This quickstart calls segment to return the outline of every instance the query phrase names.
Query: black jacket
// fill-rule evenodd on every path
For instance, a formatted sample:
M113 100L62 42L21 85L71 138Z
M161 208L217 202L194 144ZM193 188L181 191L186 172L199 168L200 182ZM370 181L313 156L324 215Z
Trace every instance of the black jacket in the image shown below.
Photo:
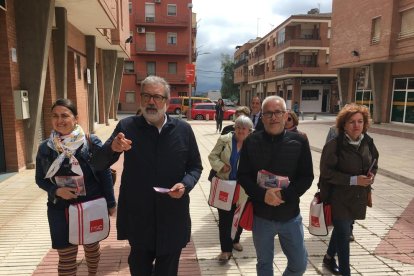
M144 249L155 251L158 256L168 254L186 246L191 234L191 225L189 209L189 193L196 184L201 175L202 169L201 159L195 137L190 125L183 121L169 117L160 134L157 128L147 123L143 116L131 116L120 121L112 135L105 143L99 157L93 161L97 167L108 166L116 161L121 154L111 151L111 144L113 139L119 132L123 132L126 138L132 140L132 148L124 153L124 166L122 174L118 203L117 226L118 239L128 239L132 245L139 246ZM185 186L185 194L179 199L175 199L166 194L156 193L152 187L159 187L170 188L181 181Z
M254 208L254 214L263 218L276 221L287 221L297 216L300 212L299 205L299 199L310 187L314 178L311 154L308 141L301 135L297 133L284 131L282 134L275 136L270 135L264 131L260 131L254 133L247 137L243 144L241 152L238 170L238 181L252 200ZM289 177L290 181L289 187L281 191L282 198L286 202L276 207L274 207L266 204L264 201L266 190L257 184L257 175L258 171L264 169L274 174Z

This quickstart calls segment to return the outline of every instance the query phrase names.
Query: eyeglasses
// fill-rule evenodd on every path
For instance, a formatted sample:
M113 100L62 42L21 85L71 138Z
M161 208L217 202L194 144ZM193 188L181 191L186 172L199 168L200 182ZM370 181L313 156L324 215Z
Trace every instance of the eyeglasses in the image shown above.
M263 113L263 117L268 118L266 119L271 119L273 116L274 114L276 118L279 118L283 116L286 112L287 111L282 111L278 110L274 112L265 112Z
M141 99L145 102L149 102L151 98L152 98L155 103L158 104L163 102L167 97L157 94L152 95L148 93L141 93Z

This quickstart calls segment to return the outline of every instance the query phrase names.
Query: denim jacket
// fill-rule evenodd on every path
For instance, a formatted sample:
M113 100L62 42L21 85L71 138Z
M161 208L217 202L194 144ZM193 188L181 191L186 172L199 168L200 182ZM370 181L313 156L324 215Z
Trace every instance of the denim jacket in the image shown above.
M47 146L48 139L40 143L36 159L36 175L35 177L37 185L48 193L48 206L58 208L65 208L71 203L87 201L102 196L106 198L108 208L116 207L112 178L111 174L109 169L99 171L95 170L93 166L89 162L93 152L89 149L88 143L86 143L76 151L75 156L79 162L83 172L86 189L86 196L80 196L75 200L65 200L55 195L58 187L54 182L54 178L44 178L53 161L58 157L58 152ZM90 138L95 147L100 147L103 145L97 136L91 134Z

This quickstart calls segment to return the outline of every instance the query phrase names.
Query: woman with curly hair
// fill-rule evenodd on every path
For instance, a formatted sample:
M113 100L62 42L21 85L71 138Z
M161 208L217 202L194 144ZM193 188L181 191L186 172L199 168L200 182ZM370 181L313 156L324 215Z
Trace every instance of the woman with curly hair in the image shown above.
M369 126L370 115L367 107L355 104L348 104L338 113L336 121L336 126L338 130L338 137L329 141L323 148L320 164L321 186L321 193L328 196L324 198L331 203L332 209L333 229L328 248L323 260L324 266L328 268L333 274L346 276L350 275L350 253L349 238L351 229L351 225L354 220L360 220L365 219L366 213L366 208L370 205L369 201L371 186L374 182L377 169L378 152L371 137L366 133ZM339 268L336 263L334 255L338 256Z

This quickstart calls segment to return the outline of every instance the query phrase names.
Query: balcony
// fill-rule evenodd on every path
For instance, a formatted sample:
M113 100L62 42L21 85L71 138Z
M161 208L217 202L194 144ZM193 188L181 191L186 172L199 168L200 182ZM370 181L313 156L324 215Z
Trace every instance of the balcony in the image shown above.
M136 54L145 55L173 55L186 56L190 55L188 49L176 46L156 46L151 48L144 45L138 44L137 43L135 48Z
M186 82L185 73L169 74L171 73L161 72L156 72L155 74L160 77L164 78L170 85L177 84L186 84ZM149 74L146 72L139 71L136 75L136 83L138 84L148 76Z
M298 39L294 39L286 40L283 44L279 44L277 47L277 52L282 51L290 47L307 47L305 48L314 47L316 48L321 47L329 47L329 45L322 45L322 41L319 39L308 39L296 38Z
M241 66L246 65L247 65L248 61L248 59L246 58L244 59L242 59L238 61L234 64L234 67L235 69Z
M166 17L162 16L150 17L137 17L135 20L135 25L138 26L152 26L165 27L184 28L188 28L189 24L189 19L181 19L181 20L176 17Z

